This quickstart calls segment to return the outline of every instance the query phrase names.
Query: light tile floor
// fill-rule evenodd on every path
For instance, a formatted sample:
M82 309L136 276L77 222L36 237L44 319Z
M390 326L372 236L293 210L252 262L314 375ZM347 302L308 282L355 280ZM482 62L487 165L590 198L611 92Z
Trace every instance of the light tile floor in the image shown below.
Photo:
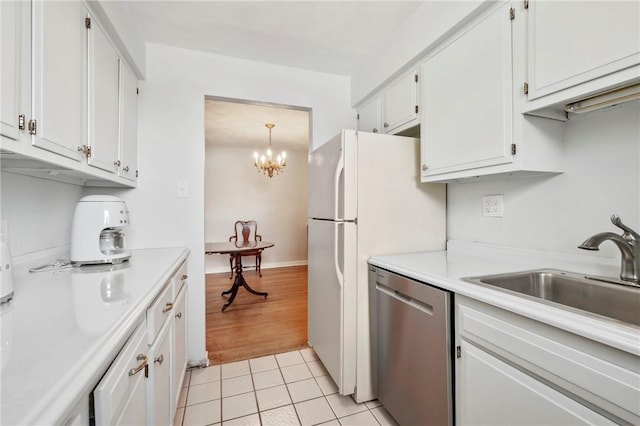
M285 426L289 425L386 426L398 425L377 400L358 404L351 397L339 395L335 384L313 350L310 348L259 358L188 371L173 425L198 426L210 425Z

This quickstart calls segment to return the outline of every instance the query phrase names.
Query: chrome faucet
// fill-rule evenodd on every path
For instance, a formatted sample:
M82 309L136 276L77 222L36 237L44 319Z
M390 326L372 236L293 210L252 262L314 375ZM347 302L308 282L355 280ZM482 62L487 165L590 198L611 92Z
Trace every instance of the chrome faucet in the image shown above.
M616 215L611 215L611 222L616 226L624 231L621 236L611 232L604 232L593 235L583 242L578 248L593 251L599 250L599 245L604 241L609 240L616 244L622 254L621 265L621 272L620 276L621 280L640 285L640 235L627 226L623 224L620 218Z

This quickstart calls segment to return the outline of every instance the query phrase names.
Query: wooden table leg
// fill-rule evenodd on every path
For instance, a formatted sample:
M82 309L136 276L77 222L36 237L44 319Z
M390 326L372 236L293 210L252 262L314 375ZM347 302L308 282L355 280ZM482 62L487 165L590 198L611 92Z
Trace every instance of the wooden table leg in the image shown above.
M239 287L244 287L248 291L253 294L266 297L268 296L268 292L259 292L253 289L249 286L244 278L243 274L243 270L241 260L241 256L238 252L235 259L236 263L234 283L230 289L223 291L221 295L231 294L229 300L223 305L222 309L223 313L227 307L233 302L237 294Z

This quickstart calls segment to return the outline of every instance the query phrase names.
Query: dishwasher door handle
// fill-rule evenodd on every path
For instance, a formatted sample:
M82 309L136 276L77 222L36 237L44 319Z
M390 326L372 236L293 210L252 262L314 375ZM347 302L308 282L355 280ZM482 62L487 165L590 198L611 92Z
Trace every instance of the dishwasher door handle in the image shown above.
M383 285L379 283L376 284L376 289L382 293L414 308L428 315L433 316L434 311L432 306L426 303L417 300L397 291Z

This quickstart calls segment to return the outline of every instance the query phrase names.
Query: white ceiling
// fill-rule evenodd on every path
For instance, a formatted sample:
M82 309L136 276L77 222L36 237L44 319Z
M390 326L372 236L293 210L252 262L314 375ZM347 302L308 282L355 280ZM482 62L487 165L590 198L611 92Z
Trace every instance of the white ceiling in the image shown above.
M380 49L386 37L400 25L421 5L422 1L242 1L193 1L121 0L110 4L110 9L119 9L118 15L129 17L142 38L148 42L183 48L206 51L228 56L341 75L351 75L375 55L384 55Z
M257 104L241 103L207 99L205 103L205 140L207 145L251 147L260 152L265 151L268 146L269 131L264 124L271 123L276 125L272 130L272 144L274 152L297 150L307 150L309 145L309 115L307 111Z
M118 16L126 17L144 40L153 43L211 52L222 55L327 73L349 76L362 67L376 55L385 55L381 49L386 37L407 19L420 5L421 1L213 1L118 0L110 3L110 9L116 9ZM248 104L222 102L206 100L206 144L267 147L268 131L264 126L268 121L277 125L272 131L273 149L308 149L308 112Z

